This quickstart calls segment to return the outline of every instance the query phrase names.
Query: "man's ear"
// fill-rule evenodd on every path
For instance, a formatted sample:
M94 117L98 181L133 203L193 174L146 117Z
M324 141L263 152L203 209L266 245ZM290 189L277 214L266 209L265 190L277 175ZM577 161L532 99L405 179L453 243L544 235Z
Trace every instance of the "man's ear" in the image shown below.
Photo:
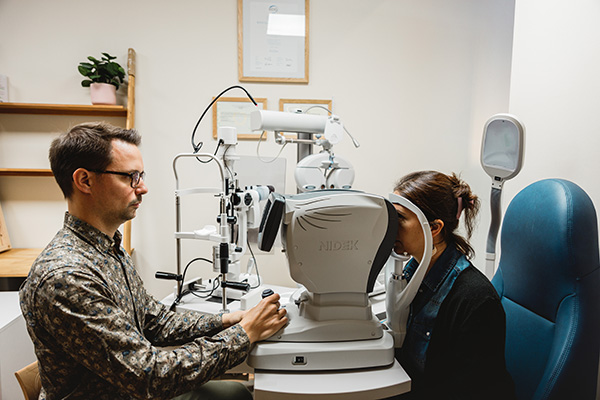
M435 239L442 231L444 226L444 222L440 219L436 219L430 223L432 238Z
M78 190L83 193L89 194L91 193L91 189L93 182L93 178L89 171L83 168L79 168L75 170L72 176L73 178L74 189Z

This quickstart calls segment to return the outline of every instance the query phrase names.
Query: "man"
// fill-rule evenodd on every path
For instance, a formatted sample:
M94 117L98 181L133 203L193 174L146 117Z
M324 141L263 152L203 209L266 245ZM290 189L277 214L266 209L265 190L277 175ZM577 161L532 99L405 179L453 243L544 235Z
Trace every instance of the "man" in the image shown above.
M221 393L222 386L235 383L217 382L201 385L245 360L252 343L269 337L286 324L287 318L283 309L279 310L278 295L270 296L248 311L219 315L206 315L192 312L174 313L147 294L130 258L120 245L121 235L118 229L121 224L133 218L148 190L144 182L144 166L139 148L140 138L138 132L99 123L78 125L52 142L49 155L52 171L67 200L68 209L63 227L35 261L29 275L20 292L21 306L39 363L42 391L40 399L170 399L181 394L188 400ZM235 392L229 398L251 398L250 393L240 384L223 390ZM167 351L155 346L180 346Z

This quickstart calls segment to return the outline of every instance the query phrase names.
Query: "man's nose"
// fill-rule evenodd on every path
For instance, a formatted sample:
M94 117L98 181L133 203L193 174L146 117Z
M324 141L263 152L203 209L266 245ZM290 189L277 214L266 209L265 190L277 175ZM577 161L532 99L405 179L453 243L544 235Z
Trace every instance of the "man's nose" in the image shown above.
M146 194L148 191L148 187L147 187L143 178L141 178L139 183L135 190L137 194Z

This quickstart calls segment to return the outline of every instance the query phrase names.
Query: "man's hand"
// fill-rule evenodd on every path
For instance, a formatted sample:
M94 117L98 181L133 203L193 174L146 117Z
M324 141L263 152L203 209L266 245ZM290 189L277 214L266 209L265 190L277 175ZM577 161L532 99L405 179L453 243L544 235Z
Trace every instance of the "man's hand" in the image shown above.
M223 314L222 317L223 328L227 328L236 324L240 322L245 314L247 312L245 311L234 311L236 312Z
M241 319L240 323L249 337L251 343L267 339L284 326L288 320L285 309L280 309L279 301L280 297L277 293L261 300L256 306L245 312Z

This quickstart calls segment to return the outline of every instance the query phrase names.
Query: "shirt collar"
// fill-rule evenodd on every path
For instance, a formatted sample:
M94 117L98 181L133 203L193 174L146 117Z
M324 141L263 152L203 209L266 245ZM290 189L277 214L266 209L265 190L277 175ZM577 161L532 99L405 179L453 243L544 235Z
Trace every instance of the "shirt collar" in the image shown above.
M423 284L427 286L431 290L436 292L444 281L448 274L454 267L461 254L454 245L448 245L444 251L436 261L435 263L423 280Z
M429 271L425 276L421 284L427 287L431 291L436 292L443 282L448 274L454 267L461 254L454 245L448 245ZM413 257L404 269L410 280L419 265Z
M64 226L85 239L103 251L108 251L112 249L119 251L122 237L121 233L117 230L113 238L107 235L98 229L84 221L67 212L66 211L64 221Z

